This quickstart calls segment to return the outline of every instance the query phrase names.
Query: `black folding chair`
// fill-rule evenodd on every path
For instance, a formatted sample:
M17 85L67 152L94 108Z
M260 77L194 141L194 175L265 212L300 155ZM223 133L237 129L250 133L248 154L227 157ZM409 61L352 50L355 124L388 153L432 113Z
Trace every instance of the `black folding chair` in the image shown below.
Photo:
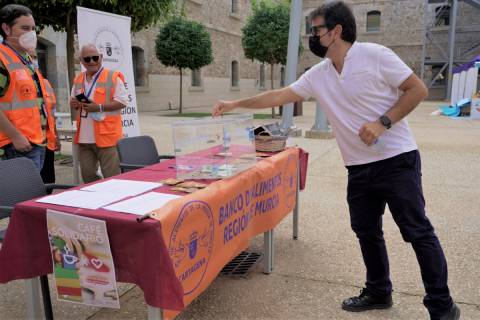
M0 220L9 218L12 212L15 204L38 197L47 195L48 190L61 189L66 189L74 186L68 185L44 184L41 177L40 173L34 163L29 158L20 157L8 160L0 161L0 178L5 182L0 184ZM47 275L41 275L40 279L45 315L46 319L53 319L53 315ZM0 231L0 243L2 243L6 232L6 228Z
M176 157L169 155L159 155L153 139L149 136L138 136L134 137L130 137L124 138L118 141L117 146L120 162L120 168L122 173L157 163L163 159L173 159Z

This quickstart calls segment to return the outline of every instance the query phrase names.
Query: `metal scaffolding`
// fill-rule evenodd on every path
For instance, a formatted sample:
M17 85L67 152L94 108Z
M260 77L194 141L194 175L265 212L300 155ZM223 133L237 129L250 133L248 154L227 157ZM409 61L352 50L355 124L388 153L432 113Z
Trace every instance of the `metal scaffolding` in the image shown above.
M442 79L443 72L447 69L447 82L445 96L448 101L450 99L453 75L452 76L453 66L468 62L466 57L475 50L480 49L480 41L474 44L464 51L455 56L455 42L457 27L458 9L458 5L460 1L470 5L475 10L480 10L480 0L424 0L423 38L422 63L421 68L421 77L426 83L428 88L431 88L438 80ZM441 23L448 26L448 49L446 52L444 47L440 44L432 32ZM440 64L443 66L433 75L432 80L425 78L425 67ZM433 44L436 49L441 53L441 59L431 59L427 51L430 44Z

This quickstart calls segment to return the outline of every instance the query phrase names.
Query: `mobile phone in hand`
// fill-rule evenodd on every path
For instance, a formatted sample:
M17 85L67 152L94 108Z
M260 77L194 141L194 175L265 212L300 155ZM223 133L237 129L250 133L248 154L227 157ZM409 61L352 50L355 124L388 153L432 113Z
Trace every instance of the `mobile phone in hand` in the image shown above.
M90 103L90 100L83 94L85 93L80 93L75 96L77 100L83 103Z
M89 99L83 94L85 93L79 93L81 94L77 94L75 97L79 102L86 103L90 103ZM83 119L84 118L88 117L88 112L84 110L82 107L80 111L80 115Z

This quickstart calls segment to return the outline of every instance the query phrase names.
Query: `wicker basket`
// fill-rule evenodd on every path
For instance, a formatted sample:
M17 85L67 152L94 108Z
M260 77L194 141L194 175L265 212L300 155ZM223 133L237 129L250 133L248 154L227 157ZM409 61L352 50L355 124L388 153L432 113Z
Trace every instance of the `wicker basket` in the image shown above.
M256 151L263 152L276 152L284 150L286 145L287 136L272 136L266 132L262 132L255 136L255 147Z

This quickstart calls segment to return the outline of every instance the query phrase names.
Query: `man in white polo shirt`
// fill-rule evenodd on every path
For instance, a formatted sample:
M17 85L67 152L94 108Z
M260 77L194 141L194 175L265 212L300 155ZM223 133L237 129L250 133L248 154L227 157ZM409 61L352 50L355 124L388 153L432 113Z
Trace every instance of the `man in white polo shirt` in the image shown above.
M125 86L124 77L121 72L104 68L102 64L103 58L94 44L89 43L82 46L80 53L80 61L85 70L75 77L71 93L70 105L77 110L77 132L74 139L74 143L78 144L80 167L83 181L88 184L101 178L97 173L99 165L104 179L115 175L120 174L119 159L116 147L118 140L122 138L122 121L121 110L128 105L128 96Z
M349 7L340 1L326 3L311 13L312 33L309 43L311 51L318 56L327 58L310 69L289 87L268 91L253 97L234 101L219 101L212 111L214 117L237 108L249 108L253 109L268 108L314 97L323 108L333 128L348 174L347 196L352 228L359 240L366 269L366 286L359 295L342 301L342 309L349 311L360 311L392 307L392 284L390 279L388 258L382 228L382 217L387 203L404 240L411 243L417 257L426 293L424 303L432 320L459 319L460 311L450 296L447 280L447 263L442 249L433 227L425 214L421 180L421 162L417 146L405 117L427 96L428 92L424 84L394 52L378 44L356 42L356 28L355 19Z

